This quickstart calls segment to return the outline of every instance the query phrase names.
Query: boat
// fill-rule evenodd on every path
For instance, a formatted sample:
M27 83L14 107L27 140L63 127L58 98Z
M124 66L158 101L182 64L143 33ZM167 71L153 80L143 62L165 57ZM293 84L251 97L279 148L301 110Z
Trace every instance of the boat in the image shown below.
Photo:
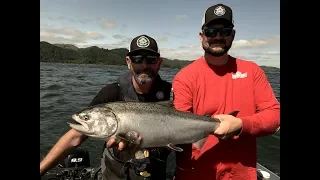
M280 176L278 176L278 175L274 173L270 170L258 163L257 164L257 173L258 177L257 180L280 180Z
M90 162L90 157L89 153L86 149L80 148L78 148L73 151L55 168L46 173L43 177L41 177L42 180L65 179L75 179L79 178L85 180L95 180L100 179L99 177L101 174L101 169L100 167L92 168ZM280 180L280 177L276 174L274 173L270 170L258 163L257 164L257 180Z

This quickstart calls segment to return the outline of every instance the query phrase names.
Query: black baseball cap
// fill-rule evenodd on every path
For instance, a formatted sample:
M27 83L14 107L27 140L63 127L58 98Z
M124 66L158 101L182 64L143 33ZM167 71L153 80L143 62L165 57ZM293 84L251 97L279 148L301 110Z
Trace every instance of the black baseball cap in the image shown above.
M160 51L158 47L157 42L152 37L143 34L136 37L131 41L129 48L129 53L128 51L127 56L129 56L135 52L141 50L151 51L152 52L159 56L160 56Z
M219 20L221 22L222 22L231 27L234 27L233 17L233 13L231 8L230 7L223 4L217 4L215 5L210 7L205 11L202 22L202 29L211 22Z

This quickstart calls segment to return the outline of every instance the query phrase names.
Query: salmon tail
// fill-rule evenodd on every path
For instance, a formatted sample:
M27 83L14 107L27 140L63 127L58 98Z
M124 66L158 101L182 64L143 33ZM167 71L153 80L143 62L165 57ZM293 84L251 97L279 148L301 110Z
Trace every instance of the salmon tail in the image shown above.
M229 115L231 115L235 117L236 117L239 112L239 111L236 110L229 113Z

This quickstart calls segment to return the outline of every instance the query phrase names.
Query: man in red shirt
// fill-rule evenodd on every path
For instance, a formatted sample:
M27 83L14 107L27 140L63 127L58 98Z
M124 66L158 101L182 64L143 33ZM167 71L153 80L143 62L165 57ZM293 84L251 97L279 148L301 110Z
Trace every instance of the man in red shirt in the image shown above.
M177 159L176 180L192 180L199 179L203 180L210 179L257 180L256 168L257 152L256 138L260 136L266 136L275 133L280 126L280 105L275 96L271 86L264 72L258 65L253 62L240 59L228 55L228 50L230 49L235 36L233 21L232 8L222 4L218 4L208 8L203 18L203 25L200 34L200 38L204 51L204 55L180 71L175 77L173 81L174 101L174 105L176 109L201 115L209 114L221 120L220 126L199 146L183 146L184 152L177 154ZM240 111L236 117L227 114L236 110Z

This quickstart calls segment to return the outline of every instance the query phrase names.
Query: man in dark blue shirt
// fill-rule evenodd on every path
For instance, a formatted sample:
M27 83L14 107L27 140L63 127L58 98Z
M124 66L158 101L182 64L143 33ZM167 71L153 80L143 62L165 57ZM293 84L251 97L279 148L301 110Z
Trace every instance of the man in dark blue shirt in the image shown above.
M108 102L121 101L141 101L154 102L170 100L171 87L171 83L162 80L158 74L162 61L157 43L154 39L146 35L140 35L133 39L130 45L129 52L126 57L126 61L128 66L129 72L122 74L119 78L117 83L108 84L99 91L90 104L90 106ZM104 144L103 153L101 161L101 166L102 176L104 180L166 180L166 165L167 158L170 152L167 148L155 148L147 149L147 155L142 159L136 159L131 163L125 163L131 159L125 151L125 142L120 142L119 145L115 145L115 139L110 139ZM53 167L58 164L55 163L67 156L70 151L79 146L88 138L85 135L72 129L70 129L56 144L40 164L40 176Z

